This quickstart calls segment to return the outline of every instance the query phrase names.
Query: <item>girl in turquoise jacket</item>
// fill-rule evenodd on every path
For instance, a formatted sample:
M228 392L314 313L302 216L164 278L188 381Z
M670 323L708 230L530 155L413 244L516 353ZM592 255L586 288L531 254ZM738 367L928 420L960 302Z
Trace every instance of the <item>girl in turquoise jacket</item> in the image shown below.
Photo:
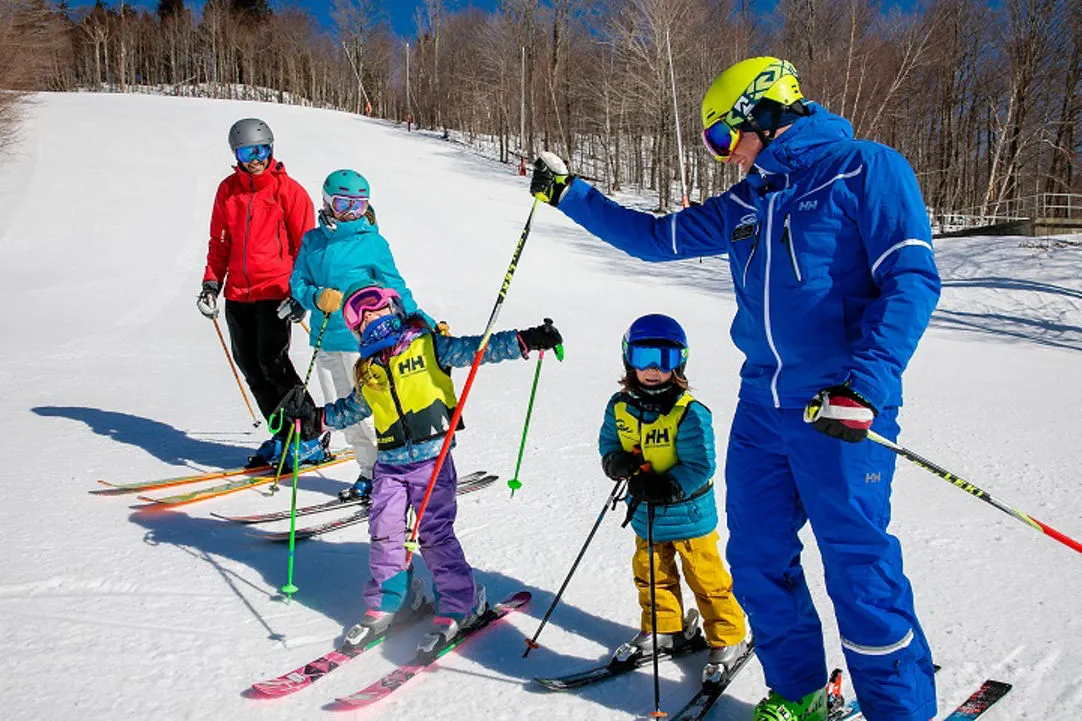
M329 316L316 357L315 369L325 399L335 399L349 394L353 388L353 369L358 359L357 342L343 320L341 309L343 294L352 289L373 285L394 289L400 295L405 312L419 315L434 328L431 318L420 311L396 266L388 242L380 235L373 210L369 204L370 186L365 177L353 170L344 169L331 172L322 187L323 206L318 218L318 227L305 233L290 281L292 296L299 305L313 313L309 341L314 348L320 335L324 313ZM370 418L342 430L346 440L353 448L360 472L357 482L341 494L344 498L370 495L372 466L376 460L376 434Z

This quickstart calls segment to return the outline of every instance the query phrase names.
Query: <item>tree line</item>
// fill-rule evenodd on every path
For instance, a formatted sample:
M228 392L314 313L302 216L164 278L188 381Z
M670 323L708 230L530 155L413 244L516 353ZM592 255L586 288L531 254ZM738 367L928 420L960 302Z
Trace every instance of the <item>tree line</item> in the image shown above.
M573 171L592 178L608 191L627 189L655 193L661 210L679 203L681 171L694 200L714 194L735 180L732 170L713 161L701 146L700 100L712 79L727 66L750 55L780 55L796 64L805 96L850 119L857 134L898 147L914 165L930 207L995 211L1003 203L1038 193L1082 191L1082 4L1075 0L929 0L911 13L885 7L877 0L779 0L768 15L751 0L502 0L496 10L461 9L451 0L422 0L415 14L415 32L407 38L394 34L380 0L332 0L329 29L303 9L272 10L265 0L208 0L198 15L181 0L160 0L154 12L120 2L76 9L42 0L0 0L0 87L13 91L88 89L256 98L334 108L456 133L508 163L548 148L570 159ZM0 124L10 120L19 94L0 92Z

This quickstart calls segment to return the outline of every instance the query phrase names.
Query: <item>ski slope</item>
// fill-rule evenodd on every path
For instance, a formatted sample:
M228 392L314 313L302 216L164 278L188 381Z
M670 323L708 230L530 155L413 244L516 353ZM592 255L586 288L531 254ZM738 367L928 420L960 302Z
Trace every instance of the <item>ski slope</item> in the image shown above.
M412 655L409 634L295 695L275 702L242 697L250 683L287 671L322 653L361 615L368 546L366 526L353 527L297 547L294 602L276 597L286 575L286 550L209 515L264 512L289 505L288 495L254 490L168 512L138 512L133 497L91 497L96 478L129 482L239 464L266 435L252 426L211 324L196 312L213 192L231 165L226 130L237 118L258 115L274 127L277 155L314 198L328 171L351 166L369 177L381 228L420 306L461 334L482 331L530 207L526 178L442 140L338 112L256 103L126 95L42 94L33 96L19 146L0 162L0 379L5 460L0 587L0 690L4 719L316 719L329 701L362 688ZM375 714L404 719L631 719L653 710L649 671L565 696L543 691L528 679L567 672L597 659L634 633L638 612L630 569L633 533L609 517L529 660L520 656L609 492L595 449L604 407L621 373L620 337L631 320L647 311L673 314L690 336L689 376L697 396L713 410L719 448L723 448L736 397L739 356L727 336L734 306L726 264L717 258L652 266L627 257L580 231L555 210L541 206L498 325L519 328L552 316L566 339L567 360L545 359L521 477L525 486L511 499L504 484L461 499L457 528L469 558L493 600L524 588L535 594L531 607L475 639L392 697ZM902 443L1071 536L1082 537L1082 443L1082 248L1022 248L1017 237L939 241L936 252L944 279L943 300L907 374ZM1082 718L1082 557L916 467L899 460L892 529L901 539L920 614L939 663L940 719L987 677L1013 682L1016 688L988 719ZM484 367L477 376L455 458L460 473L482 468L510 477L534 369L533 361ZM758 664L752 662L711 715L716 721L745 719L766 690ZM662 708L674 712L696 689L700 660L662 664ZM830 664L843 664L811 534L804 562L826 628ZM355 476L355 466L345 464L301 481L300 503L323 501ZM298 329L292 355L302 372L311 352Z

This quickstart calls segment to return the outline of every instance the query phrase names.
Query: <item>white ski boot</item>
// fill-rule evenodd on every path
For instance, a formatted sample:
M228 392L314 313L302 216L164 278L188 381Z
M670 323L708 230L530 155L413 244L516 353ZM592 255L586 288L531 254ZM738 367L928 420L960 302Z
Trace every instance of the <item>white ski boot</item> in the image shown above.
M677 649L692 642L700 632L698 623L699 615L697 609L692 609L687 612L684 621L684 627L682 632L673 634L666 634L662 633L657 635L657 646L659 654L671 654ZM618 664L637 662L642 658L649 658L653 653L653 645L652 634L648 631L640 631L633 639L617 648L612 657L612 662Z

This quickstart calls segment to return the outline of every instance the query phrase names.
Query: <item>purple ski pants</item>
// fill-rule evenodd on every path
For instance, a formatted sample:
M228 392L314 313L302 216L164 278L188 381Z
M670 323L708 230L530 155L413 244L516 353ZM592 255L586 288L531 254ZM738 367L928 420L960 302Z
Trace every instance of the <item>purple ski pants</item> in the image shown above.
M405 568L406 513L409 506L419 510L436 459L424 461L395 465L378 462L374 465L372 500L369 522L370 536L370 578L365 587L364 598L371 609L387 612L397 612L406 601L412 570ZM454 533L454 523L457 511L457 475L452 457L448 455L437 479L419 530L420 553L433 576L437 614L461 619L473 609L475 598L473 572Z

